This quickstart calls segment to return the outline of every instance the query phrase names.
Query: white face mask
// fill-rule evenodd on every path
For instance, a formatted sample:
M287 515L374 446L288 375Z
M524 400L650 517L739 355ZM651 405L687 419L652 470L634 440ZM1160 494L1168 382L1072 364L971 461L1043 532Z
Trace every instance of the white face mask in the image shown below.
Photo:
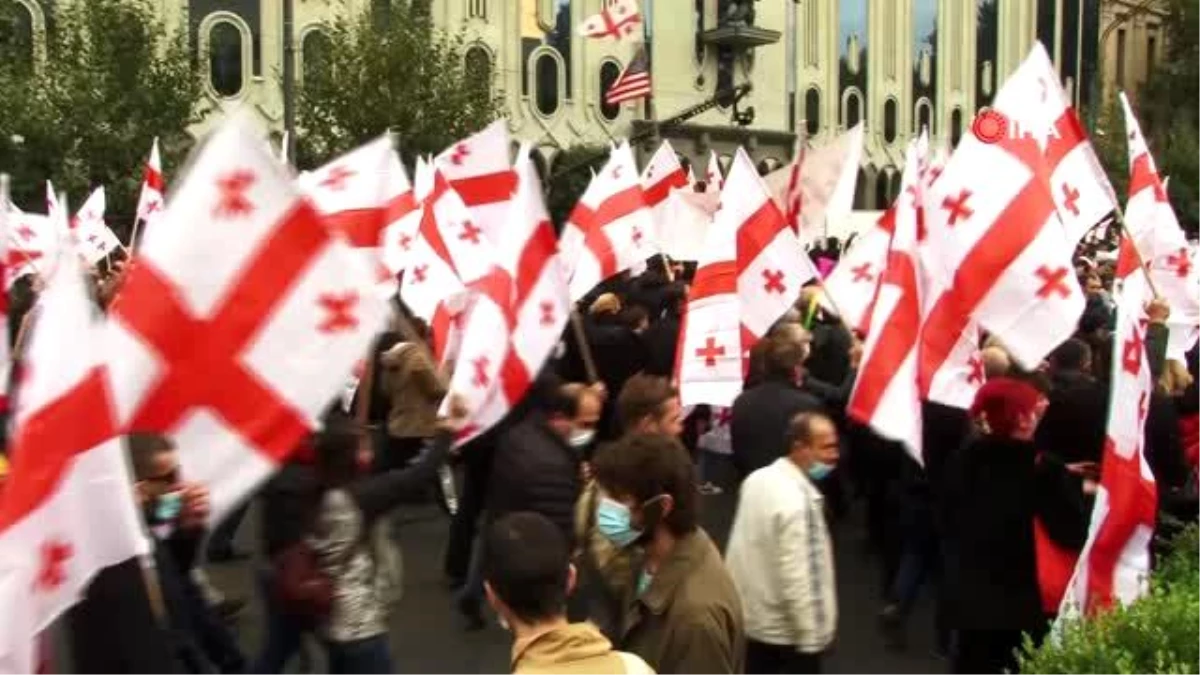
M568 438L568 443L572 448L581 449L591 444L595 436L595 431L591 429L573 429Z

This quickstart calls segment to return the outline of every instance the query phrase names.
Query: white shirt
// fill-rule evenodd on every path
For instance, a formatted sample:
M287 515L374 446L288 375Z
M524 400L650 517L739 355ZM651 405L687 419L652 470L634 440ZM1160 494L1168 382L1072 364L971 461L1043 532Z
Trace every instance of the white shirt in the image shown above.
M785 457L749 475L742 484L726 555L726 565L740 594L745 615L745 630L748 638L768 644L793 646L802 653L819 653L829 646L836 634L837 604L832 548L825 520L822 494L797 465Z

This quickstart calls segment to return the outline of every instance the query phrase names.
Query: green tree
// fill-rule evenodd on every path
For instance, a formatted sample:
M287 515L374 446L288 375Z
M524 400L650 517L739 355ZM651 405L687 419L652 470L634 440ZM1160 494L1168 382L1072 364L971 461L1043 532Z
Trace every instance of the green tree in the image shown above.
M599 172L607 161L609 153L607 147L591 145L577 145L561 151L555 156L549 177L544 180L544 187L547 193L546 203L551 220L559 231L590 182L593 172Z
M313 167L390 129L398 134L399 148L406 164L411 166L418 154L437 153L451 143L478 130L497 117L500 99L492 91L490 77L466 68L463 38L433 28L425 8L400 0L380 0L358 15L335 22L326 32L320 63L306 68L299 94L297 153L300 166Z
M159 137L166 166L178 166L193 142L186 129L201 118L196 106L201 91L195 64L188 51L184 33L170 30L157 19L149 0L81 0L59 4L46 45L46 62L36 63L28 57L29 43L19 29L25 10L13 0L0 0L0 107L0 169L13 174L13 199L21 207L40 211L44 200L44 179L69 194L77 207L91 188L103 185L107 190L109 223L120 233L130 228L142 178L142 167L154 136Z
M1200 0L1168 0L1169 16L1163 23L1166 31L1165 56L1139 93L1136 110L1161 174L1170 177L1168 192L1173 208L1185 230L1195 233L1200 215L1198 185L1200 181L1200 157L1196 151L1200 138L1200 41ZM1115 130L1124 126L1109 125Z

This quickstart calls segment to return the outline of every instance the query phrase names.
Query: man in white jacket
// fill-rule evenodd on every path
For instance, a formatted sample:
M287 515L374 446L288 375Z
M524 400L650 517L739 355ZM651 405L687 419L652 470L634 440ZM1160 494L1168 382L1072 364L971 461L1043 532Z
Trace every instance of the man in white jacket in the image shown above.
M839 454L836 427L830 419L818 413L800 413L792 419L781 445L786 455L749 475L743 483L726 555L726 564L742 599L747 640L746 673L820 673L822 655L834 639L837 620L837 603L831 540L826 526L823 495L815 484L835 467Z

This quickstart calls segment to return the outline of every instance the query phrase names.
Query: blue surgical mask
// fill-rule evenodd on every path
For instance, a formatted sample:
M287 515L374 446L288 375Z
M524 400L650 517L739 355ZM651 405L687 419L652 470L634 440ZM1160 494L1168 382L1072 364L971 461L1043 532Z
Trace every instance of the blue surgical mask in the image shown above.
M821 481L831 473L834 468L832 465L818 461L814 461L807 469L807 473L810 478L815 481Z
M634 542L642 535L642 531L631 527L631 513L629 507L608 497L602 497L599 501L596 508L596 525L601 534L617 546L623 548Z

